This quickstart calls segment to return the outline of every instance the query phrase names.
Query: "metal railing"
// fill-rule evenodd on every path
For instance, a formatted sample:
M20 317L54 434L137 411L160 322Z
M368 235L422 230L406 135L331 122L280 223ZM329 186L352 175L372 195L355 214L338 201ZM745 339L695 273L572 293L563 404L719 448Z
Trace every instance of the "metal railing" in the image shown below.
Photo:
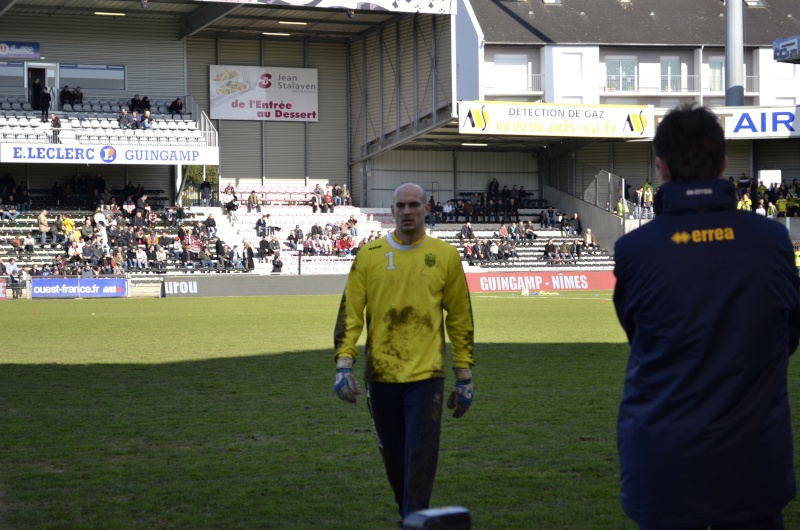
M544 88L545 74L529 74L527 82L527 87L524 89L517 89L516 87L500 86L495 86L496 79L491 78L487 78L484 87L484 91L490 93L504 94L519 93L543 92Z
M601 82L600 91L606 93L641 93L662 95L672 93L699 93L701 89L705 92L724 92L724 79L720 76L707 76L701 79L700 75L648 75L628 76L610 75L604 77ZM745 76L745 92L756 93L760 90L759 76Z

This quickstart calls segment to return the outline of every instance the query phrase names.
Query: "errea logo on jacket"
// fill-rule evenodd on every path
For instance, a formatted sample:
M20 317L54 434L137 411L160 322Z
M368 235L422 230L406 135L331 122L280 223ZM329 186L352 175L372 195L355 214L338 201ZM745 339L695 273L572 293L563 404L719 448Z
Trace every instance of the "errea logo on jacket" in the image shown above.
M690 242L695 243L704 243L731 240L735 239L734 229L730 227L724 228L700 229L689 232L683 231L674 233L670 239L677 244L685 244Z

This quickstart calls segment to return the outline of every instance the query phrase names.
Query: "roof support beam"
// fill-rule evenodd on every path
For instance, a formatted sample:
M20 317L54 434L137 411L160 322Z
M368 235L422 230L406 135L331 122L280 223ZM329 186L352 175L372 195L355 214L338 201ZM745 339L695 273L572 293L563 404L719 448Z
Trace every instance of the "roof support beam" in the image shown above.
M13 7L15 3L19 0L0 0L0 16L1 16L12 7Z
M182 18L180 22L182 29L179 40L182 40L195 34L211 24L231 13L241 8L245 4L228 4L212 3Z

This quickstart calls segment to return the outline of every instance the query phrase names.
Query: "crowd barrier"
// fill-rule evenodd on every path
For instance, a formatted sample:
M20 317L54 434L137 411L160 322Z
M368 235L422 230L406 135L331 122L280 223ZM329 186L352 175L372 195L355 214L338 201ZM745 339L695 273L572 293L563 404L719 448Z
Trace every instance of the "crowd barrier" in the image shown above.
M171 275L150 278L145 284L136 279L117 277L102 278L38 277L31 279L24 288L23 298L82 298L175 297L256 296L282 295L342 294L348 275L293 276L239 275ZM466 273L468 288L471 293L515 292L528 293L562 291L581 291L612 290L616 282L612 271L576 271L556 272ZM6 299L6 279L0 279L0 300Z

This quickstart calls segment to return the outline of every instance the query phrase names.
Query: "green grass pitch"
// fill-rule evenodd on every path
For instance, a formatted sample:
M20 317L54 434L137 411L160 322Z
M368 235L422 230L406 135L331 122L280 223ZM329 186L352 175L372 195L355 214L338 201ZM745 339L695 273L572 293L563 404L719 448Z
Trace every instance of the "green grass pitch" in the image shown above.
M396 527L397 515L375 444L363 398L355 407L338 400L333 393L332 334L339 296L299 296L295 297L9 301L3 304L2 347L0 351L0 528L173 529L385 529ZM615 422L628 350L608 292L552 296L472 295L476 332L475 402L465 417L455 421L445 410L439 471L432 501L434 506L463 505L471 510L475 529L634 529L619 507ZM797 426L800 401L798 362L793 358L789 385ZM793 501L785 511L787 528L800 528L800 504Z

